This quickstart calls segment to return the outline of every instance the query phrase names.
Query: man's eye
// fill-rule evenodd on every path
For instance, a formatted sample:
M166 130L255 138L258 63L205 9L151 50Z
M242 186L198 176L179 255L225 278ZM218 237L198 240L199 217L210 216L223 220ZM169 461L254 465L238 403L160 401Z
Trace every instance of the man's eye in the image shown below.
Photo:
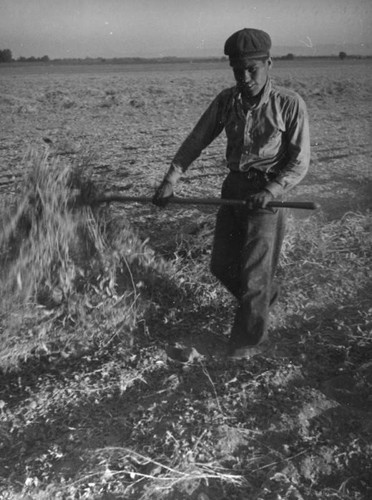
M250 74L248 75L253 76L257 73L257 67L248 67L244 69L235 69L234 72L235 78L238 80L244 80L246 74Z

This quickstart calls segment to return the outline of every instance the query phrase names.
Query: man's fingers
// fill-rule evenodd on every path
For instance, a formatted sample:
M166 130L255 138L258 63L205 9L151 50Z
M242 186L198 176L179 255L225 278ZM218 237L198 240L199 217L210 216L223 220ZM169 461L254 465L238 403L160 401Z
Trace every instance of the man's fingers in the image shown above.
M173 196L173 186L170 182L166 181L163 181L162 183L157 189L153 197L152 201L155 205L163 208L164 207L168 204L170 200Z
M248 209L252 210L260 208L266 208L267 204L271 201L273 200L273 198L272 194L268 191L262 191L258 193L251 196L247 198L247 205Z

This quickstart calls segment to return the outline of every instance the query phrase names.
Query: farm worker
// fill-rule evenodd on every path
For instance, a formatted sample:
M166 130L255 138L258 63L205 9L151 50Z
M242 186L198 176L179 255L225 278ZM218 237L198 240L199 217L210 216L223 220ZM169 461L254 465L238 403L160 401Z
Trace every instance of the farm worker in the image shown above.
M224 129L227 137L226 160L229 172L222 185L222 198L247 199L247 206L220 206L217 216L211 261L211 271L236 298L238 302L229 340L229 356L234 359L245 359L262 351L261 343L267 339L269 309L277 296L277 288L274 282L274 275L279 259L285 228L285 212L281 209L276 210L266 207L269 201L282 199L285 194L302 180L308 169L310 158L310 143L308 117L305 103L299 95L291 90L274 85L270 78L272 60L270 56L271 42L270 36L262 30L246 28L233 33L225 43L224 52L228 57L236 82L236 86L224 90L214 99L177 152L163 180L153 196L153 204L164 208L173 195L175 184L190 165Z

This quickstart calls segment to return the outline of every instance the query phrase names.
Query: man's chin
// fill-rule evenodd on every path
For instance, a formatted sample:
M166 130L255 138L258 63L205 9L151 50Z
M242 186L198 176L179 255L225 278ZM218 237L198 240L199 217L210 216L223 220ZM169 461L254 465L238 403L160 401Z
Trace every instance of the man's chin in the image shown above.
M241 93L244 99L245 98L251 98L257 96L259 92L256 88L244 88Z

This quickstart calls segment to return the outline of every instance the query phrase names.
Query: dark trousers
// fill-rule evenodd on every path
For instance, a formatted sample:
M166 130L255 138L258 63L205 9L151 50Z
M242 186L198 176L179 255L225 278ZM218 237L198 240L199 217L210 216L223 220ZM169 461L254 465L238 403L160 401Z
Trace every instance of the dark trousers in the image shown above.
M285 213L283 209L276 210L268 209L249 210L245 207L221 206L218 212L217 217L211 263L211 271L236 298L238 303L230 339L231 348L256 345L265 339L267 332L269 308L276 291L276 287L273 283L275 271L278 263L285 230ZM246 174L230 173L225 180L222 189L222 198L242 199L261 190L268 181L261 175L249 179Z

